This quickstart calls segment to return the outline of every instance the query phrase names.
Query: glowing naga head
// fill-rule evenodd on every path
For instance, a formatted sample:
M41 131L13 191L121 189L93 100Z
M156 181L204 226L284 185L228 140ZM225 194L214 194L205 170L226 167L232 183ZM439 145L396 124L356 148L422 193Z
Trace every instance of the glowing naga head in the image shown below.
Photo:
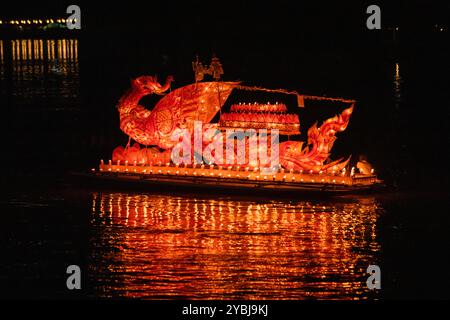
M157 146L163 149L172 148L176 143L172 138L173 131L181 127L192 130L194 121L201 121L205 123L209 123L224 103L233 89L237 86L239 82L205 82L188 85L164 94L170 89L170 85L173 80L173 76L168 76L164 85L159 84L155 76L141 76L131 81L131 89L123 95L118 104L118 108L120 116L120 129L138 143L148 146ZM138 103L141 98L151 94L165 95L151 111Z
M135 90L145 95L150 94L161 94L166 91L170 86L170 85L174 80L173 76L169 75L166 79L166 84L162 85L158 82L156 76L141 76L131 81L132 87Z

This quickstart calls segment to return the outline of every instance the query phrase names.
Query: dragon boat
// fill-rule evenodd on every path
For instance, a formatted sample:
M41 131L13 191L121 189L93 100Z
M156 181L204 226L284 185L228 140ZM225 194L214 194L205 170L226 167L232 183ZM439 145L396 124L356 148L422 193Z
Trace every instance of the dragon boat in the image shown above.
M176 187L262 191L275 192L279 191L333 193L350 193L377 189L384 184L376 175L371 165L364 158L351 166L351 157L331 160L331 150L338 134L346 129L355 106L355 100L306 95L293 91L246 86L237 81L220 81L224 71L218 58L214 57L208 67L197 60L192 63L195 76L195 83L171 90L172 76L167 77L165 84L160 84L154 76L142 76L131 81L131 87L119 101L117 107L120 117L120 128L128 137L128 144L114 149L109 160L101 160L98 168L92 168L88 176L109 182L124 182L133 185ZM319 125L315 123L307 130L307 142L300 141L301 128L298 112L292 112L284 103L239 102L227 104L228 97L235 90L245 90L269 92L297 96L295 110L306 107L309 100L337 102L346 105L341 113L329 118ZM153 94L162 96L152 111L138 104L141 98ZM205 76L211 76L213 81L203 81Z

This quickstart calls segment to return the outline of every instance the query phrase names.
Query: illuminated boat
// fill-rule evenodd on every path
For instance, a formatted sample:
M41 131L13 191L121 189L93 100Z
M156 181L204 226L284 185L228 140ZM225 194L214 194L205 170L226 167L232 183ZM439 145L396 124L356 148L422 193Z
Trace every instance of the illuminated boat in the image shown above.
M367 161L359 161L355 167L350 166L350 157L331 161L330 156L332 147L336 139L336 134L345 130L349 122L355 104L355 100L304 95L294 91L245 86L238 82L228 82L220 81L223 70L219 60L214 57L209 67L203 66L198 60L193 63L196 82L168 92L173 78L169 77L164 85L158 83L155 77L143 76L133 80L131 88L120 100L117 107L120 115L120 129L130 137L127 146L119 146L113 152L111 160L101 162L98 169L92 169L91 176L101 180L160 186L215 188L238 190L266 190L271 192L280 191L354 192L372 190L383 184ZM271 92L296 96L298 107L303 107L308 100L332 101L347 105L341 113L324 121L320 126L315 124L307 130L307 143L298 140L300 133L300 123L298 114L288 112L287 106L281 103L240 102L231 105L226 112L223 107L233 90L245 90ZM140 98L150 94L164 95L151 111L139 105ZM209 73L215 81L201 81ZM220 113L218 123L211 122Z

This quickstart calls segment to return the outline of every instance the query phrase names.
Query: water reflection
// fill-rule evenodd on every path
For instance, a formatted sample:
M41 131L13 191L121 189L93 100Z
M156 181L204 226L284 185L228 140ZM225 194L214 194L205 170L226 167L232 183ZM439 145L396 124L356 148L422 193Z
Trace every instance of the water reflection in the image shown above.
M3 65L4 55L3 50L4 52L3 45L3 40L0 40L0 61Z
M217 199L179 196L116 193L95 193L92 202L92 226L94 233L91 243L92 256L90 277L98 295L106 297L118 297L236 299L301 299L305 298L334 299L362 299L371 296L366 284L365 270L369 264L376 263L380 247L377 240L376 225L380 209L378 203L371 197L342 202L304 201L261 201L221 198Z
M17 105L32 105L34 106L40 102L43 104L57 104L57 107L73 107L79 105L77 98L79 97L79 80L78 39L14 39L12 40L0 40L1 64L1 81L10 81L11 94L14 100ZM49 101L49 99L54 99L58 101Z
M396 63L395 66L395 72L393 84L394 84L394 88L395 106L397 110L401 101L401 85L402 79L400 75L400 68L399 63Z

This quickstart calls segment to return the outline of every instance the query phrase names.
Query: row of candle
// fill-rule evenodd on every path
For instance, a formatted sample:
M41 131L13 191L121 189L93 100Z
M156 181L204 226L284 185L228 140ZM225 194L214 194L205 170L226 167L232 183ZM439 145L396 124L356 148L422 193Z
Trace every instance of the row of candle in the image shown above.
M220 120L223 121L240 121L255 122L272 123L295 124L299 124L299 119L297 115L293 114L280 114L266 113L268 114L262 113L255 114L249 113L239 113L234 112L230 113L226 113L222 114Z
M231 111L242 111L261 112L261 111L268 112L286 112L287 108L285 104L257 104L256 102L252 104L233 104L231 107Z
M226 178L245 179L267 181L282 181L301 182L324 183L336 183L349 184L353 182L346 177L341 180L337 177L330 178L324 177L318 179L301 177L300 179L297 174L285 174L282 176L276 174L268 175L252 173L246 175L242 175L239 173L221 173L223 172L216 173L208 170L208 172L200 171L199 172L190 170L181 170L181 168L176 168L180 170L175 170L159 168L160 169L143 169L139 170L139 173L148 174L165 175L196 176ZM131 168L131 172L138 173L138 168L133 168L112 166L112 167L106 166L108 168L100 167L99 171L101 172L106 171L113 172L120 172L129 173ZM95 173L95 168L91 170Z
M246 171L261 172L261 170L267 170L268 168L253 166L239 166L241 165L233 166L228 166L209 164L199 163L201 164L182 164L164 163L160 162L156 163L151 163L147 165L141 162L134 161L131 165L126 160L123 165L121 161L117 161L114 166L122 167L134 166L167 167L181 168L200 169L219 170L240 171ZM325 175L355 176L355 167L352 167L349 175L347 173L346 167L341 170L324 171L322 170L317 171L311 170L297 170L291 169L287 170L283 168L279 168L278 171L280 173L301 174L318 175ZM112 160L108 160L108 166L111 167L113 166ZM105 160L101 160L100 167L105 166L104 161ZM372 169L370 174L374 174L374 170Z

